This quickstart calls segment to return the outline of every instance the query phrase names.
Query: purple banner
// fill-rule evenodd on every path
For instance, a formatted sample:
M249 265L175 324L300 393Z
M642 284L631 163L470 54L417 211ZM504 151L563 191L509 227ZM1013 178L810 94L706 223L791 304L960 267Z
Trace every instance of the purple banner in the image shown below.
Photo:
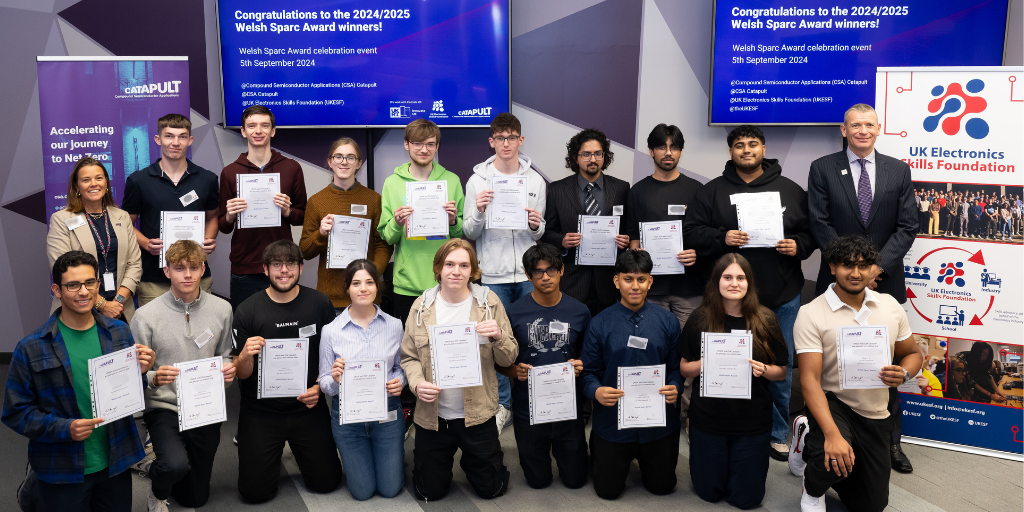
M129 58L114 60L40 60L37 65L47 216L65 207L69 176L77 160L84 156L91 156L104 163L111 178L111 186L115 202L121 204L125 180L131 173L147 167L160 156L159 148L154 141L159 118L171 112L189 116L188 63L184 57L173 60L133 60Z

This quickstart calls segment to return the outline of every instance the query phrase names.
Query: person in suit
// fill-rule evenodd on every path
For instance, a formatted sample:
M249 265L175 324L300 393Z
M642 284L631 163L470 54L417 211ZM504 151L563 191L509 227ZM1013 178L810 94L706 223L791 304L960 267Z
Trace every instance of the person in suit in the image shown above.
M566 167L573 171L573 175L551 183L548 189L545 213L546 228L541 241L562 248L565 271L562 281L562 291L585 304L594 316L617 301L619 295L612 282L613 272L611 266L580 266L575 264L576 250L580 243L581 235L577 228L579 215L615 215L623 217L630 184L603 172L613 161L614 155L610 148L610 142L605 134L595 129L585 129L572 137L567 144ZM621 251L629 244L629 238L620 222L620 230L615 243Z
M808 179L808 201L811 231L819 247L825 247L837 237L863 235L880 249L877 263L868 279L868 287L876 292L889 294L902 304L907 301L903 259L914 241L918 228L917 211L909 166L903 161L875 152L874 145L880 131L877 114L871 106L857 103L846 111L840 130L848 145L846 150L824 156L811 163ZM889 408L895 418L890 448L892 468L905 474L913 471L912 464L900 448L901 418L898 394L893 387L890 391ZM816 284L816 296L822 295L834 280L830 267L823 257Z
M87 156L77 160L69 179L66 207L52 214L47 235L47 257L51 267L61 255L73 250L80 250L92 255L98 259L100 287L98 292L96 310L102 315L130 322L135 309L132 296L142 275L141 253L129 214L115 206L109 183L109 173L97 159ZM51 313L61 306L60 298L56 296L52 299Z

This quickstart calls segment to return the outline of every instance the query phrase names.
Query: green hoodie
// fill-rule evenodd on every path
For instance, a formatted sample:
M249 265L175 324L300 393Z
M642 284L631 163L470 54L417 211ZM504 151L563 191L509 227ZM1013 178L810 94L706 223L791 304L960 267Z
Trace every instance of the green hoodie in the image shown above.
M382 212L378 230L382 238L389 244L395 247L393 274L393 286L396 293L409 296L419 296L426 290L436 285L433 272L433 257L448 238L463 237L463 224L462 217L465 198L462 185L458 176L434 162L428 181L447 181L449 200L454 200L457 208L456 224L450 227L448 237L435 237L410 239L406 238L404 226L398 225L394 218L394 210L405 205L406 184L417 180L409 173L410 163L406 163L396 168L393 175L386 178L382 191Z

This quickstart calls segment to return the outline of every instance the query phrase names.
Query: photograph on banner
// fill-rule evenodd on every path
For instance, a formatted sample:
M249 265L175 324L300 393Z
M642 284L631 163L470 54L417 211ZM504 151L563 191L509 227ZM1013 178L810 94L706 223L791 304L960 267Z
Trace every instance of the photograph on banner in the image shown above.
M919 223L918 237L939 238L955 240L965 239L986 240L998 242L1024 244L1024 233L1022 229L1022 219L1024 186L914 181L913 188Z
M920 371L909 380L896 388L900 393L909 393L943 397L944 385L940 374L945 373L947 338L942 337L914 335L915 342L918 344L924 359L923 365Z
M1024 351L1024 346L1005 343L987 342L955 338L949 338L947 344L948 348L944 374L940 373L935 376L943 381L943 397L972 402L1010 407L1019 409L1024 408L1024 392L1021 375L1022 368L1021 355Z

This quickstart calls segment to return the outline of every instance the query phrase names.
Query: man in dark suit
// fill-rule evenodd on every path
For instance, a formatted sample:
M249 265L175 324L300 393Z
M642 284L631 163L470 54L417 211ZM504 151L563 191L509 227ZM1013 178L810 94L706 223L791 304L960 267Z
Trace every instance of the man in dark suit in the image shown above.
M858 103L847 110L840 128L849 145L846 150L822 157L812 162L808 179L808 203L810 214L810 227L819 247L825 247L835 238L848 235L862 235L870 239L875 246L880 248L879 262L868 282L871 289L891 295L901 304L907 301L903 261L916 236L918 225L917 207L909 165L897 159L877 153L874 144L880 132L877 114L871 106ZM914 469L900 447L901 429L899 395L891 388L889 409L895 420L891 444L892 469L907 473ZM822 259L816 285L816 295L823 294L834 281L828 263Z
M612 163L614 155L610 148L610 141L603 133L595 129L585 129L573 137L567 144L566 167L573 171L573 175L549 184L545 215L546 229L541 241L562 248L565 270L561 283L562 291L585 304L594 316L618 300L619 294L612 282L613 266L579 266L575 264L576 250L582 237L578 231L578 220L580 215L616 215L623 219L630 184L602 172ZM616 243L619 249L624 249L630 241L620 221Z

